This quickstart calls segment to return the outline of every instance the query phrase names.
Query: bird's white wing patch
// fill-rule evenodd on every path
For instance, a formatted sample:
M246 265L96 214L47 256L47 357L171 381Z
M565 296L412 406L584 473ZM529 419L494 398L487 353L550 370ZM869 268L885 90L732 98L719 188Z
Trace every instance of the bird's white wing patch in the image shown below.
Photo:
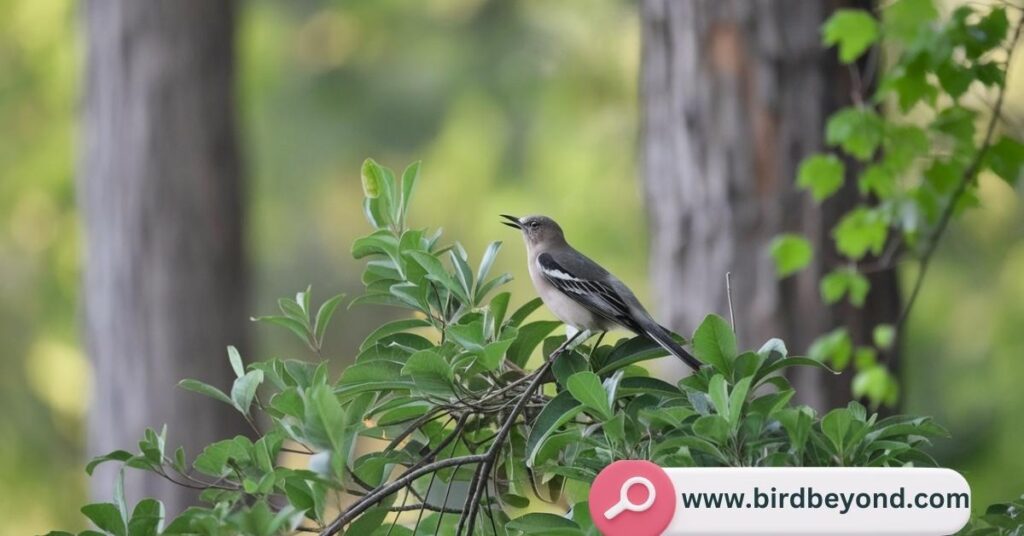
M604 282L591 280L575 276L554 260L550 255L545 253L538 256L537 262L542 274L554 287L596 314L614 321L634 330L633 321L625 302L611 286Z
M557 269L550 269L545 267L544 264L538 261L540 265L542 271L547 277L551 277L563 280L574 281L581 281L580 279L573 276L567 273Z

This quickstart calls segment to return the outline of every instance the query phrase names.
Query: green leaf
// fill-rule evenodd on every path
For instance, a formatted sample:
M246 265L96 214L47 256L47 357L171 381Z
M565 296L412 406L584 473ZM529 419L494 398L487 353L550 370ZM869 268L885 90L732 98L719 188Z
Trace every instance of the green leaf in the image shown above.
M841 147L846 153L860 160L865 161L871 158L881 142L883 135L883 121L874 110L864 107L847 107L836 112L829 119L826 126L826 140L829 145Z
M179 382L178 386L183 389L205 395L230 405L234 406L234 401L222 391L201 381L189 379L186 379Z
M340 451L344 444L345 411L342 407L338 399L329 387L324 385L318 385L312 389L308 396L312 411L325 432L331 444L333 450L346 459L349 453Z
M485 339L482 320L478 318L470 322L463 324L452 325L448 327L447 334L450 338L466 349L472 351L482 350L485 343Z
M808 351L808 356L812 359L819 362L831 362L836 369L840 370L844 369L849 362L852 352L852 343L849 336L845 328L838 328L817 338L811 345Z
M515 340L509 348L506 355L507 359L513 363L521 367L525 366L529 358L540 343L553 331L562 324L558 321L538 321L520 326ZM512 325L517 325L517 323L512 323Z
M125 522L117 505L110 503L94 503L82 507L81 512L95 524L100 529L115 536L127 536L127 527Z
M476 295L478 302L496 288L507 283L512 280L512 276L507 273L503 273L484 283L479 286L476 292Z
M881 349L891 349L895 341L896 334L896 330L894 326L890 324L879 324L874 327L872 334L873 341L876 346Z
M380 165L372 159L366 159L361 170L361 176L364 193L369 206L369 210L372 214L371 223L378 227L391 225L396 222L397 206L395 198L398 194L393 173L388 169Z
M379 391L393 389L411 389L414 385L411 379L401 375L402 364L384 360L371 360L362 363L358 363L345 368L338 382L338 394L351 395L368 391Z
M717 374L710 379L708 390L708 395L717 413L727 420L730 415L730 411L729 400L726 381L723 375Z
M545 439L566 423L572 420L583 408L569 390L561 392L548 402L537 417L530 430L525 449L527 467L533 467L539 449Z
M625 414L619 413L613 417L604 421L602 428L605 436L612 445L622 446L625 442Z
M178 446L174 454L173 464L174 468L180 472L185 472L187 468L186 454L183 446Z
M414 318L394 321L385 324L370 333L360 346L359 351L365 350L381 339L394 334L417 328L428 327L432 324L423 319Z
M801 163L798 171L797 184L800 188L810 191L816 202L820 202L830 197L842 186L845 169L844 165L836 156L829 154L817 154L805 158Z
M763 344L761 348L756 352L766 360L770 361L788 356L788 350L785 344L781 339L775 338L771 338Z
M131 536L157 536L160 532L165 516L164 506L161 502L151 498L147 498L140 501L133 510L128 526L128 534Z
M761 354L748 351L740 354L734 362L733 377L734 382L753 375L759 370L765 361L767 356ZM777 355L772 359L777 359L783 356Z
M624 377L619 386L619 391L620 395L650 394L655 394L659 396L668 398L677 397L683 398L686 396L680 392L678 388L664 381L655 378L639 377Z
M420 404L416 405L409 405L400 407L381 413L376 422L378 426L388 426L403 423L422 416L430 409L430 406L425 404Z
M482 282L486 279L502 245L501 241L496 241L490 243L484 253L477 271L476 278L477 282Z
M421 350L410 356L403 370L403 374L411 376L418 389L422 392L445 397L451 396L453 392L454 374L450 364L446 360L433 350Z
M810 243L802 236L795 234L784 234L776 237L770 244L770 253L774 260L778 278L784 278L801 270L810 263L813 253Z
M515 328L511 328L511 332L505 333L509 337L487 344L480 353L480 362L488 371L493 371L498 369L512 344L514 344L517 333Z
M607 419L611 418L612 414L607 395L598 376L592 372L588 371L584 371L572 375L566 383L566 388L573 396L577 400L586 407L596 412L598 416Z
M753 378L748 376L741 379L734 385L730 394L729 403L729 413L727 417L730 425L734 431L738 428L743 413L742 409L748 395Z
M841 454L845 452L846 442L846 438L851 428L853 420L849 410L845 408L840 408L831 411L822 418L821 425L822 433L828 438L834 447L837 453Z
M306 312L298 302L286 298L278 299L278 304L280 309L284 315L302 324L303 326L308 327L307 316ZM303 293L301 292L297 294L297 298L304 299Z
M938 12L933 4L932 0L898 0L889 4L884 8L883 17L886 33L908 43L914 39L922 28L927 28L929 23L938 17Z
M879 199L887 199L892 197L896 190L896 177L885 165L871 165L864 169L858 179L858 189L863 196L873 192Z
M304 415L305 411L304 401L295 388L290 388L274 395L270 400L270 407L285 415L300 418Z
M318 342L322 341L326 329L338 306L344 298L345 294L339 294L323 302L317 312L314 325L315 337Z
M975 24L967 26L963 32L958 34L969 59L974 59L978 58L1002 44L1006 37L1009 27L1009 21L1004 7L994 7L990 12Z
M361 177L364 196L372 199L378 197L383 187L383 179L381 174L380 166L371 158L367 158L364 162L361 169Z
M376 255L383 255L388 257L393 263L398 264L399 246L399 240L389 230L379 230L367 236L357 238L353 243L351 250L354 259L359 259Z
M245 373L243 362L236 347L232 346L227 346L229 361L237 377L242 377Z
M785 428L791 444L791 448L798 452L802 451L810 435L813 422L813 410L805 406L804 407L783 409L777 413L777 417L780 423Z
M251 458L249 454L252 445L251 441L243 436L236 436L235 438L218 441L207 446L203 450L193 461L193 467L204 474L216 477L225 476L231 469L228 465L229 460L233 460L243 463L248 463Z
M723 318L717 315L711 314L706 316L704 320L694 333L692 342L695 355L702 361L712 365L717 371L727 374L731 371L731 363L737 353L735 336L731 328Z
M642 336L638 336L618 342L607 355L602 358L595 357L592 365L600 376L643 361L663 357L669 354L659 344L649 338ZM676 341L684 345L686 341Z
M938 96L939 91L930 81L926 67L920 60L909 64L897 64L885 75L880 84L878 92L879 96L891 93L896 94L900 109L903 113L907 113L919 102L923 100L930 105L934 105Z
M928 184L938 193L943 195L951 193L956 187L961 178L964 169L962 165L954 162L939 160L934 160L924 174Z
M459 298L462 303L470 303L468 296L462 287L456 280L444 267L439 259L430 254L419 251L411 251L404 254L415 260L427 273L430 278L439 283L447 290Z
M252 370L245 374L241 377L236 379L233 385L231 393L231 398L234 406L241 412L245 414L249 414L249 409L254 398L258 387L263 382L264 376L262 370Z
M978 62L973 65L973 73L977 80L988 87L1001 86L1005 84L1005 72L1000 64L993 62Z
M924 129L915 125L896 125L888 124L885 129L884 142L885 157L883 166L889 175L896 175L904 172L920 157L928 155L931 150L931 143ZM895 184L887 185L886 190L895 191ZM894 177L891 182L895 183Z
M464 251L457 242L454 246L458 249L452 249L448 251L451 263L455 268L456 279L459 283L461 288L466 296L470 296L473 294L474 276L471 268L463 255Z
M935 73L939 81L942 88L952 97L956 99L966 93L971 84L975 79L975 74L971 69L962 67L962 66L952 61L948 61L943 63L937 68Z
M509 320L509 325L514 326L518 326L532 313L543 304L543 301L538 297L527 302L518 308L512 315Z
M974 141L976 112L961 106L952 106L941 111L931 124L931 128L952 138L957 145L956 150L962 152L975 150Z
M876 364L859 371L851 382L851 389L854 396L859 398L863 397L868 399L875 405L885 404L891 406L897 402L899 397L899 384L884 365Z
M502 331L501 328L507 311L510 298L510 292L503 292L494 296L490 301L487 307L489 318L489 322L485 327L488 337L499 337Z
M852 267L841 267L834 270L822 278L820 285L821 295L826 303L833 304L842 299L844 295L848 295L850 303L857 307L863 307L870 285L869 280Z
M848 212L833 229L832 234L838 250L844 255L852 260L860 260L869 252L876 256L881 253L886 241L888 233L888 225L882 213L876 210L861 206Z
M530 500L524 497L511 493L503 493L500 497L502 502L514 508L522 509L528 507L530 503Z
M283 316L263 316L259 317L252 317L251 321L275 325L286 328L301 340L308 343L308 333L306 327L301 323L291 318Z
M829 46L838 44L840 61L845 64L851 63L861 56L879 37L878 23L872 15L865 11L856 9L838 9L825 23L822 30L824 45Z
M415 185L419 178L421 165L421 161L416 161L408 166L403 172L401 181L402 189L402 197L400 201L400 218L399 223L404 226L414 189Z
M568 380L572 375L589 369L588 363L584 357L577 352L574 351L563 354L556 359L552 365L552 369L557 382L564 386Z
M1012 186L1015 186L1024 174L1024 144L1003 135L999 140L989 147L985 160L986 166Z
M86 466L85 470L87 474L91 476L96 467L101 464L110 461L116 461L123 462L133 457L133 454L127 451L121 450L116 450L104 455L93 458Z
M582 536L583 532L574 521L554 514L544 513L531 513L512 520L505 524L505 529L512 531L518 531L526 535L544 534L546 536Z
M693 424L693 432L697 435L719 444L725 442L729 435L730 431L730 425L726 418L721 415L706 415L698 418Z

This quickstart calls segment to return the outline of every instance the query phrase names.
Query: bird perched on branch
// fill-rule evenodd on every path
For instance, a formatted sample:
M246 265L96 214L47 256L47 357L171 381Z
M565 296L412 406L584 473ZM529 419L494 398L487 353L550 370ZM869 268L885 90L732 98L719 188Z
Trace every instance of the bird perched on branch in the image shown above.
M594 332L605 332L616 327L622 327L652 340L696 371L702 364L674 340L669 331L654 320L629 288L617 278L595 262L573 248L566 242L563 231L555 221L545 216L529 216L520 218L501 214L506 221L501 222L522 232L527 248L529 273L539 296L556 317L572 328Z

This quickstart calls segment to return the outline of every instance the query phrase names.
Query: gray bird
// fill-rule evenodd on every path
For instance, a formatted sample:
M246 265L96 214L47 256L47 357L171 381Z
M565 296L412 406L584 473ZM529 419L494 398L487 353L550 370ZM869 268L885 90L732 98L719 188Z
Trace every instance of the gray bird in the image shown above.
M522 231L527 248L529 273L539 296L556 317L572 328L602 333L619 326L653 340L696 371L702 364L672 339L669 331L655 322L630 289L617 278L595 262L573 248L566 242L563 231L555 221L545 216L530 216L519 218L503 214L504 224Z

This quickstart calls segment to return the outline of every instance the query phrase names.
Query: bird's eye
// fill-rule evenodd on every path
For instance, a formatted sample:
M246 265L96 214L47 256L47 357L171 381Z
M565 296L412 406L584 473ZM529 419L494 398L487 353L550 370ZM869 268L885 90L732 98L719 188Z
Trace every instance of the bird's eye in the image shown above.
M529 223L530 228L534 228L538 227L539 223L535 221L533 221Z

